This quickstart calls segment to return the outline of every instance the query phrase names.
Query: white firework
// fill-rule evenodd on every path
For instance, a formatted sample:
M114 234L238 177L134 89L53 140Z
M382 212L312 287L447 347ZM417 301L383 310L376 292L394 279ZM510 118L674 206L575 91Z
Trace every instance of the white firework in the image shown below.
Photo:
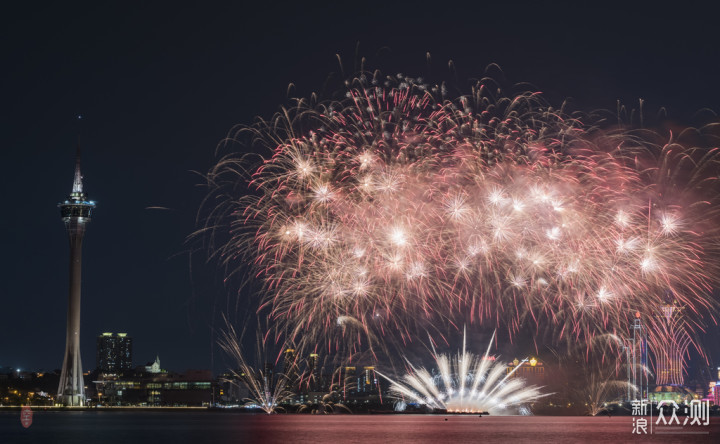
M276 413L278 410L282 410L281 404L290 400L293 395L287 388L291 385L288 375L282 374L274 375L255 368L247 362L246 358L242 351L242 343L233 327L228 324L226 331L221 334L220 346L235 362L235 370L230 371L232 378L225 380L239 387L247 388L250 394L249 398L245 399L245 406L258 408L268 414Z
M462 352L453 357L432 351L437 367L435 375L424 368L416 368L410 363L411 371L396 381L378 372L382 376L392 383L390 389L393 394L409 403L417 403L435 410L444 410L450 413L476 413L487 412L493 415L529 414L527 405L547 395L540 392L541 387L526 385L525 380L513 374L528 361L525 359L511 371L507 372L507 366L489 354L494 335L484 355L476 355L466 350L466 340L464 336Z

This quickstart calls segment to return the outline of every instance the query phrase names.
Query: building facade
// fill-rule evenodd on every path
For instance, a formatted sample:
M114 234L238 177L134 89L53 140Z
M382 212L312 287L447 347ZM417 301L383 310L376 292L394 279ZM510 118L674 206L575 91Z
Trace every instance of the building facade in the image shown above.
M711 381L709 384L708 394L706 398L710 400L714 405L720 405L720 366L717 369L717 381Z
M132 338L125 333L111 333L108 332L100 334L97 338L96 360L97 370L107 373L121 373L132 369Z
M684 386L684 365L691 339L686 330L686 323L682 314L682 308L673 303L661 306L661 315L656 316L648 334L651 346L651 350L655 359L656 386Z
M155 372L147 371L146 366L140 366L133 373L124 375L112 374L104 374L100 380L94 381L97 392L97 404L107 406L210 406L213 401L213 380L210 370L189 370L184 373L175 373L162 370Z
M506 373L508 375L512 378L519 377L524 379L528 385L544 385L546 380L545 365L534 357L532 357L526 361L521 361L516 358L511 362L507 364Z

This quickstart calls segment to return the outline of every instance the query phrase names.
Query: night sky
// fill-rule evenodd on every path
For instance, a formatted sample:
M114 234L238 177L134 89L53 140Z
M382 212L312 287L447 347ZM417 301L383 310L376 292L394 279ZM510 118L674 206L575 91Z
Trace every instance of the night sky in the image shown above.
M632 108L642 97L648 117L664 106L671 120L691 124L702 107L720 111L719 56L716 14L681 1L669 9L654 1L643 8L630 3L550 7L550 2L534 2L530 5L475 1L468 6L445 1L423 4L336 2L322 6L303 1L281 6L272 2L239 3L191 8L170 3L165 6L131 6L129 2L52 2L5 6L0 13L1 52L0 75L0 138L3 154L0 276L0 366L51 370L61 367L65 343L68 243L56 204L68 195L72 184L75 148L80 134L86 191L98 206L85 238L81 345L84 369L95 368L95 337L103 331L126 332L134 338L134 362L141 365L159 355L164 368L180 371L190 368L224 368L224 359L213 344L220 315L234 291L223 289L220 273L202 265L201 253L190 257L186 239L195 229L195 216L204 192L200 175L211 167L217 145L235 123L251 124L256 116L268 117L288 102L287 85L295 83L294 95L307 96L339 72L336 53L341 55L346 73L352 73L358 54L368 58L368 66L390 74L401 72L435 81L455 78L461 86L471 77L481 77L487 64L497 62L510 82L530 82L556 105L569 96L579 110L614 109L618 99ZM708 349L715 365L720 364L720 346ZM453 59L457 71L448 71L447 60Z

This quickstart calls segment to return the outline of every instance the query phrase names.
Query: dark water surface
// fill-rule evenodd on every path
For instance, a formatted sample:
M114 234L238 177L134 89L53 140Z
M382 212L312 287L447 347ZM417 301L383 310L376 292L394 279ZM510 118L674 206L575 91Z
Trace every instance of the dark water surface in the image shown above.
M440 415L348 415L322 416L300 415L254 415L229 412L116 412L89 411L67 412L35 412L32 425L26 430L21 426L19 412L0 412L0 443L106 443L110 444L213 443L317 443L340 442L372 444L387 443L438 443L445 444L491 442L514 443L606 443L643 442L720 443L720 418L713 418L709 426L695 426L654 428L655 433L642 438L632 434L633 417L488 417Z

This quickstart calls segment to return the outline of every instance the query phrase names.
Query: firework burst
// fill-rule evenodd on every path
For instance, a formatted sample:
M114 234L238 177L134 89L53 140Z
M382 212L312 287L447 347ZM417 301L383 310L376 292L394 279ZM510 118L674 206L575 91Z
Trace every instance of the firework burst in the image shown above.
M341 342L374 344L389 336L407 340L418 323L465 321L506 325L511 333L530 323L539 328L551 326L559 339L590 337L597 331L618 331L637 312L648 313L662 304L668 291L699 320L714 304L708 293L717 275L718 213L717 151L684 143L683 134L661 141L656 133L607 128L597 116L572 115L549 107L533 92L505 98L485 81L478 82L469 94L451 100L444 85L432 86L406 76L382 77L378 73L349 80L344 99L316 104L303 99L271 120L231 133L230 141L250 140L272 151L252 170L249 157L232 155L222 158L208 175L210 186L206 231L212 233L211 250L229 269L261 278L265 286L259 310L266 310L277 332L295 343L316 345L321 337L332 350Z

